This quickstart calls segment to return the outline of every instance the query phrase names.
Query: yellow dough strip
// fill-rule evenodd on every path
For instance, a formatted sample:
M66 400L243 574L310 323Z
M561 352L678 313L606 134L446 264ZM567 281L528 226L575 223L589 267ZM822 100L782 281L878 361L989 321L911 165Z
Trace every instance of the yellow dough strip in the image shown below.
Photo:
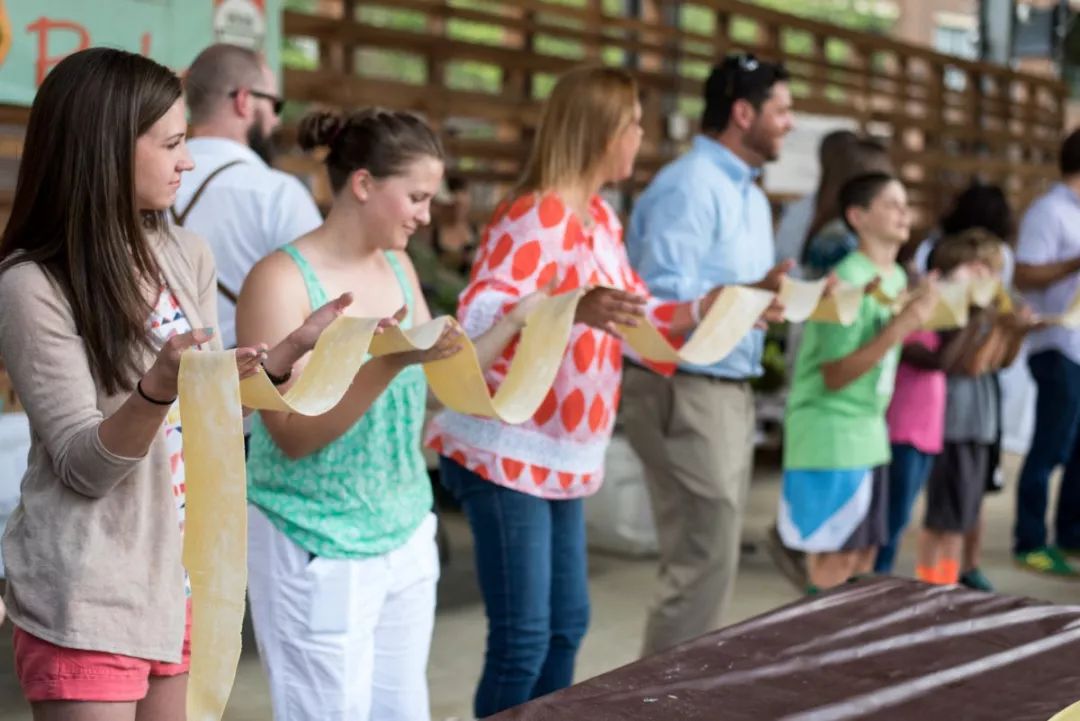
M850 325L857 317L859 308L866 294L864 288L839 281L831 293L825 296L826 280L808 281L784 277L779 297L785 306L785 319L790 322L815 321ZM988 278L969 281L938 282L939 300L924 328L931 330L945 330L965 326L969 319L970 306L985 307L995 303L1001 312L1011 312L1014 307L1011 297L997 278ZM898 312L906 299L906 293L894 298L887 295L879 288L872 291L870 296L880 303ZM1080 328L1080 293L1067 312L1053 321L1066 325L1071 322Z
M243 407L315 415L327 412L341 400L360 367L371 356L432 348L452 319L443 317L409 330L391 328L376 336L377 320L341 316L324 331L298 381L282 396L263 372L239 382L233 352L188 351L182 358L179 382L187 490L187 514L183 561L191 579L193 608L192 659L188 690L188 720L220 721L230 693L239 656L246 584L246 474L242 437ZM494 396L489 393L474 345L464 338L462 351L452 357L423 366L432 391L445 406L461 413L498 418L515 425L533 416L553 383L568 345L581 290L545 299L529 317L507 375ZM751 329L775 297L771 292L740 286L725 287L691 337L679 350L651 323L619 328L627 344L645 359L658 362L709 365L723 359ZM826 296L825 281L784 280L780 294L787 320L853 323L865 294L863 288L840 283ZM1011 299L997 281L978 284L941 283L942 298L928 327L951 328L966 323L968 306L997 302L1002 309L1011 308ZM1069 327L1080 327L1080 295L1057 321ZM874 295L878 301L896 308L903 298L892 299L879 292Z
M193 612L192 651L187 701L187 719L194 721L219 721L229 698L240 653L246 582L246 473L243 448L243 407L315 415L327 412L340 401L368 356L432 348L452 319L443 317L409 330L391 328L375 335L379 320L339 317L324 331L299 379L282 396L263 372L238 382L234 351L189 351L182 356L179 383L187 488L186 527L183 561L191 579ZM585 289L545 299L529 317L508 372L494 397L489 392L473 344L464 338L460 354L423 366L432 390L445 406L459 412L519 423L533 416L553 383L569 343L577 306ZM686 344L678 350L650 323L620 328L628 344L644 358L662 362L714 363L728 354L756 322L775 296L769 292L738 286L725 287Z

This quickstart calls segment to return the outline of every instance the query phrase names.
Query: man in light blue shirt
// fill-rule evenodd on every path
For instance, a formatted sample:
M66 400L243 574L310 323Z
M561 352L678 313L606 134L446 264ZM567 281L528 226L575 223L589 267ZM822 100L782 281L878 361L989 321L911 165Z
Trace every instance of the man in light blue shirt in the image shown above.
M713 366L683 366L669 379L628 363L623 384L623 422L629 441L645 465L660 547L659 589L648 615L644 646L647 655L719 627L737 569L743 508L751 475L755 416L750 380L762 374L763 330L754 330L727 357ZM626 236L630 261L657 298L689 301L722 284L750 284L777 291L781 277L793 264L790 259L775 267L771 209L766 195L756 183L764 164L777 159L783 138L793 127L792 104L785 68L747 55L732 55L714 68L706 83L702 134L695 138L691 150L662 169L636 203Z
M1080 448L1077 443L1080 430L1080 330L1053 325L1031 334L1028 341L1028 363L1037 387L1036 418L1032 442L1019 479L1014 546L1016 561L1026 569L1062 576L1078 575L1065 556L1080 553ZM1020 225L1016 255L1015 283L1038 316L1050 317L1064 313L1080 288L1080 131L1075 131L1064 141L1060 155L1061 181L1030 206ZM1058 465L1064 465L1057 506L1054 544L1049 543L1045 519L1050 475Z

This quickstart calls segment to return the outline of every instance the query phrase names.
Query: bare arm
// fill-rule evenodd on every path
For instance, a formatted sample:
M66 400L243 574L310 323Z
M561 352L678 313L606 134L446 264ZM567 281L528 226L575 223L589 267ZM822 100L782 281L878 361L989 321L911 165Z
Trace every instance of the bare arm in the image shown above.
M1025 307L1014 313L1007 314L999 317L998 321L1004 336L1004 346L998 368L1006 368L1012 365L1019 354L1028 333L1037 328L1039 324L1029 309Z
M907 343L902 347L901 354L901 361L918 369L933 371L942 369L941 353L940 350L932 350L920 343Z
M922 282L900 313L891 319L881 332L863 346L843 357L823 364L821 368L826 388L833 391L841 390L869 371L896 345L900 344L909 334L923 325L928 319L938 297L935 282L931 279Z
M1026 328L1019 328L1007 327L1005 331L1005 345L1000 359L997 368L1007 368L1014 363L1019 354L1028 331Z
M269 256L255 266L244 283L237 306L236 325L238 343L244 343L254 339L272 344L277 352L267 358L267 368L277 376L292 370L292 379L278 388L283 392L289 388L302 371L307 357L289 359L302 349L287 341L293 329L302 324L308 311L307 293L302 278L292 262L284 254L276 253ZM365 365L357 374L352 386L335 408L322 416L310 417L297 414L262 411L262 419L272 439L288 457L295 459L312 454L341 436L363 415L400 369L382 360Z
M1043 264L1037 264L1017 263L1014 276L1014 282L1017 288L1024 290L1036 290L1048 287L1080 271L1080 255L1074 258Z
M832 391L839 391L868 372L896 345L900 343L907 335L918 327L911 317L902 314L893 318L878 335L853 352L841 358L824 363L821 368L826 388Z
M292 377L278 389L286 391L302 371L314 339L296 340L294 329L302 329L313 315L305 318L308 308L307 292L303 280L292 261L285 254L275 253L258 263L245 281L237 307L237 337L240 344L256 338L274 347L267 359L267 368L276 375L283 375L292 367ZM315 453L339 438L361 418L401 370L410 364L447 357L457 348L457 333L455 329L443 337L430 352L404 353L372 359L358 370L351 386L336 406L325 414L314 416L280 412L262 411L261 417L272 439L289 458L296 459ZM418 309L418 319L428 315L425 307ZM292 363L289 358L299 353L303 356Z

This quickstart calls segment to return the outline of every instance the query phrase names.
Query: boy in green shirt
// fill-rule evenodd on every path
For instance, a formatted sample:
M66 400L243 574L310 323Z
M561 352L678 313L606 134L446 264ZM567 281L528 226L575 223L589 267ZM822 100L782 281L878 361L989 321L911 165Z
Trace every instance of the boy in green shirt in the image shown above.
M869 289L851 326L816 321L807 323L797 358L785 419L784 474L777 529L786 547L806 551L811 591L837 586L853 576L871 571L877 547L886 540L887 468L891 454L884 416L891 397L901 341L928 320L938 296L931 280L919 286L896 316L869 291L878 287L888 297L898 297L907 286L906 275L895 259L910 233L910 221L906 192L901 182L889 174L873 173L852 178L840 191L840 208L844 220L859 240L858 250L848 255L834 270L840 281Z

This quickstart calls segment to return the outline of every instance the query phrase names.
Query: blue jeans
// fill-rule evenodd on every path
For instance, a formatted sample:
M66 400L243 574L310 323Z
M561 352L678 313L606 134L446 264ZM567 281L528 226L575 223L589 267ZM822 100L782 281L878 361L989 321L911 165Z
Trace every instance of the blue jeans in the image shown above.
M910 520L912 507L923 487L930 471L934 457L906 444L892 444L892 460L889 468L888 503L888 543L879 548L874 569L876 573L888 574L892 572L901 537Z
M480 719L572 684L575 658L588 624L589 608L583 500L546 500L493 484L444 456L440 460L440 480L462 506L473 532L477 575L485 606L489 626L484 667L474 700L474 714Z
M1038 352L1030 357L1029 365L1037 387L1035 427L1031 445L1019 479L1017 499L1017 514L1014 532L1014 551L1021 554L1047 545L1046 517L1049 478L1057 465L1065 464L1057 506L1055 529L1057 546L1080 550L1080 450L1077 443L1077 432L1080 427L1080 366L1056 350Z

